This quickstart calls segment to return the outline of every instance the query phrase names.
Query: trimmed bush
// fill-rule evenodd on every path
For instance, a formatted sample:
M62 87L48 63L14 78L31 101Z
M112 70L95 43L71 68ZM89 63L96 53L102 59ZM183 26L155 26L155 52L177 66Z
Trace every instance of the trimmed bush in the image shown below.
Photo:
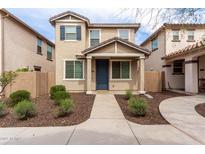
M0 101L0 117L2 117L6 114L5 111L5 106L2 101L1 103Z
M128 99L128 100L133 97L133 94L131 90L126 90L126 99Z
M147 106L145 100L141 98L137 98L133 97L129 99L128 103L128 107L130 111L134 114L138 116L145 116L147 108Z
M74 105L73 100L71 99L62 99L64 100L60 100L58 110L57 117L60 117L65 116L69 113L70 113Z
M11 103L12 107L13 106L17 104L17 103L22 101L25 100L30 100L30 92L29 92L25 90L19 90L15 92L13 92L12 95L11 93L9 97L10 97L12 105Z
M29 72L29 68L25 67L27 68L19 68L15 71L18 72Z
M14 112L17 118L21 120L26 119L30 117L31 117L35 116L36 112L35 106L34 105L31 101L25 100L24 100L20 102L14 107Z
M54 85L56 86L52 86L50 89L50 95L52 100L53 98L54 93L56 93L58 91L66 91L66 89L64 85Z
M60 100L66 99L70 98L70 96L68 92L64 91L58 91L53 94L53 99L56 105L57 103L57 106L60 102Z

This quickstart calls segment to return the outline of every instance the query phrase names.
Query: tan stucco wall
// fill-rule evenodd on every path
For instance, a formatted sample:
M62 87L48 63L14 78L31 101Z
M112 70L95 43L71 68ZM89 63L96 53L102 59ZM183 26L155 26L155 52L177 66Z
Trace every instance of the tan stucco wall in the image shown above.
M51 61L47 60L47 44L43 41L42 48L42 54L44 55L38 55L37 52L37 37L30 32L20 26L20 25L13 21L8 18L5 18L4 23L4 40L5 44L4 49L4 67L5 71L14 70L18 68L26 67L28 66L31 70L35 69L33 67L34 65L39 66L41 66L41 71L44 72L53 72L55 71L55 52L53 48L52 52L53 50L53 58L52 58L54 61Z
M170 54L168 53L173 52L189 45L196 43L196 42L201 40L203 35L204 37L205 35L205 29L195 29L194 34L194 36L195 42L187 42L188 35L187 34L187 29L183 29L182 27L179 32L179 36L180 42L172 42L173 37L172 34L172 29L166 29L166 54Z
M162 32L157 36L158 40L158 49L152 52L148 59L145 60L145 70L148 71L152 70L157 71L161 71L163 70L162 66L163 64L163 60L161 59L165 54L165 32ZM151 51L152 51L151 42L150 40L149 42L148 42L144 45L142 46L150 50Z

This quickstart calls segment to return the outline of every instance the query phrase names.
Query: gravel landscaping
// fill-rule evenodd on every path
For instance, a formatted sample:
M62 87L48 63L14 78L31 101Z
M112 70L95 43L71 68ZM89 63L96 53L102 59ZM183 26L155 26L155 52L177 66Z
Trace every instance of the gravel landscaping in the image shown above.
M136 116L131 113L128 108L128 101L125 96L126 95L115 95L115 97L126 119L133 122L144 125L164 124L168 124L168 122L164 119L160 113L159 109L159 105L161 102L162 101L168 98L181 96L185 96L184 94L180 94L172 92L167 91L163 91L165 92L157 93L149 92L148 94L154 97L152 98L154 99L148 99L147 97L143 96L139 96L135 95L135 97L141 97L147 101L147 112L145 116Z
M15 118L12 108L7 108L7 112L8 112L5 116L0 118L0 127L30 127L51 126L65 126L78 124L82 122L87 120L90 116L90 115L94 101L95 95L87 95L84 93L70 93L71 97L74 101L74 107L72 111L68 116L56 118L55 116L55 112L57 108L57 107L49 97L50 96L43 96L32 100L34 103L36 107L37 115L34 117L30 118L26 120L19 120Z
M200 114L201 116L205 117L205 103L201 103L203 104L199 104L195 106L195 108L196 112Z

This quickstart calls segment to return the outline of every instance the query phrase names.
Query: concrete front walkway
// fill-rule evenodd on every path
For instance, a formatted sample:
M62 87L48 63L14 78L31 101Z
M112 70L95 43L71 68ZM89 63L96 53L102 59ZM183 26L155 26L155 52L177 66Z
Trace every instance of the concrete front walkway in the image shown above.
M73 126L61 127L44 127L36 128L38 127L24 128L0 128L0 144L199 144L199 142L190 137L181 131L175 128L170 125L141 125L129 122L125 119L119 106L113 94L97 94L95 100L90 119L78 125Z
M192 96L178 97L172 98L162 101L159 108L161 113L168 122L172 125L185 133L202 144L205 144L205 118L198 114L195 110L195 106L198 104L205 103L205 96L201 95L196 95L198 96Z

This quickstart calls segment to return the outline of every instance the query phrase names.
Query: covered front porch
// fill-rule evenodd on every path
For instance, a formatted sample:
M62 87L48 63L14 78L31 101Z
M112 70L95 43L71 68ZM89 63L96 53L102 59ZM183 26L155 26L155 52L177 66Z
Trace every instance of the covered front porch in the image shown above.
M202 41L193 45L181 50L174 54L169 55L164 58L165 62L166 63L162 66L164 67L165 77L166 89L182 90L188 93L198 93L205 92L205 47L203 42Z
M105 44L103 43L95 47L90 48L90 49L83 52L83 55L77 57L80 58L84 58L86 62L86 90L87 94L95 93L96 90L120 91L124 91L129 89L141 94L145 94L144 85L144 61L149 52L144 49L142 49L137 46L133 44L128 44L128 42L117 38L114 38ZM147 52L147 53L141 52L144 50Z

